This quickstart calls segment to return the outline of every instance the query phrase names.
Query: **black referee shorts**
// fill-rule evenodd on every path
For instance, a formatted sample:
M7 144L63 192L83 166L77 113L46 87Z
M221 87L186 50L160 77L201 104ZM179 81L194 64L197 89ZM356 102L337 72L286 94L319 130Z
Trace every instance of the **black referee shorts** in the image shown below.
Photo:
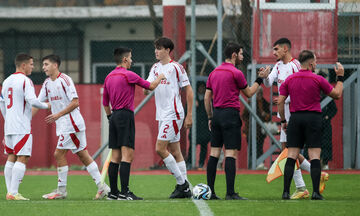
M112 149L119 149L123 146L126 146L131 148L134 149L135 133L135 127L134 114L132 111L125 109L121 109L113 111L112 115L109 121L109 148Z
M234 149L241 150L241 128L242 122L240 118L240 114L238 110L234 108L215 108L214 110L211 128L211 147L219 147L221 148L224 143L225 149Z
M321 113L317 112L307 111L297 112L291 113L290 119L287 128L287 147L292 147L303 148L305 143L308 148L321 148L322 128L322 120Z

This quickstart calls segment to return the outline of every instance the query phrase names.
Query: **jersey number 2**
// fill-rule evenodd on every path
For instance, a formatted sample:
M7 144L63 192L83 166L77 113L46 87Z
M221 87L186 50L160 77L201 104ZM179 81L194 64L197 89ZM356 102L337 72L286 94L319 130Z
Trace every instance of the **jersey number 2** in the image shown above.
M168 128L169 130L169 126L170 125L166 124L164 129L163 132L163 133L167 133Z
M13 90L14 89L10 88L8 90L8 97L10 101L8 105L7 104L7 109L10 109L13 105Z

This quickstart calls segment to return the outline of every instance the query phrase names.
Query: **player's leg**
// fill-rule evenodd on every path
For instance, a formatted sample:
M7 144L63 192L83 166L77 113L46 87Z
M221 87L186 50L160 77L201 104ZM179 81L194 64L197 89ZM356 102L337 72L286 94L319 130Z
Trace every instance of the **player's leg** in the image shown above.
M10 135L6 135L3 140L4 149L4 153L7 154L7 160L4 169L4 174L7 191L6 198L8 198L9 193L10 195L10 190L12 175L12 170L16 161L17 158L15 154L14 153L12 145L12 136Z
M45 199L65 199L67 195L66 187L67 185L67 178L69 169L68 166L66 158L66 154L68 150L69 149L59 149L59 143L54 153L54 155L57 165L58 178L58 182L57 189L56 189L49 193L42 196ZM61 137L58 139L62 139Z
M16 160L12 169L11 179L10 190L10 194L8 198L11 200L30 200L28 199L23 197L18 191L20 183L21 183L25 173L26 169L26 165L31 155L32 147L32 135L30 134L27 134L23 135L13 135L13 143L17 143L14 146L14 155L15 153L17 159Z
M82 150L77 152L76 153L76 154L79 158L81 162L85 165L86 169L94 181L98 189L94 199L101 199L110 192L110 189L105 183L101 183L101 175L99 171L99 169L96 163L89 154L87 150Z
M121 159L121 149L119 148L115 148L115 146L110 146L111 141L110 135L109 140L109 147L113 149L112 150L111 162L109 163L108 172L110 187L110 192L108 195L108 199L111 200L118 200L119 196L118 182L119 170L119 166Z
M189 180L187 178L187 171L186 166L182 153L181 154L180 142L173 142L168 144L168 149L170 153L171 154L172 154L176 161L178 167L181 173L185 180Z
M303 147L305 139L304 136L304 131L302 123L302 116L299 116L295 114L293 114L288 124L287 133L287 139L288 155L284 171L284 188L283 192L282 199L290 199L290 194L289 196L291 181L295 172L294 171L295 167L295 163L301 148Z
M309 193L306 187L305 183L303 179L302 174L300 169L296 169L293 174L293 178L295 183L296 188L295 192L291 195L291 199L300 199L307 198L309 197ZM286 148L287 144L287 136L284 130L281 127L280 140L283 149ZM300 155L299 157L301 157Z
M159 124L159 131L158 138L156 144L156 151L158 155L162 158L165 164L168 169L174 176L178 185L182 185L185 183L185 179L180 170L174 157L168 150L168 146L174 135L174 131L172 125L172 121L160 121Z
M214 185L215 185L217 167L219 159L223 145L223 137L221 125L220 126L219 121L221 121L221 116L219 116L219 110L214 109L214 112L213 119L211 123L211 148L207 166L207 183L210 188L212 192L211 198L209 199L213 199L215 200L220 199L216 194Z
M8 154L7 160L4 169L4 174L5 180L7 191L7 196L10 192L10 189L12 176L12 172L14 165L16 161L16 156L13 154Z
M211 147L210 154L207 166L207 183L210 188L212 192L211 198L209 199L220 199L220 198L216 196L215 189L214 187L215 183L216 176L217 166L221 152L222 147L214 147L212 142Z

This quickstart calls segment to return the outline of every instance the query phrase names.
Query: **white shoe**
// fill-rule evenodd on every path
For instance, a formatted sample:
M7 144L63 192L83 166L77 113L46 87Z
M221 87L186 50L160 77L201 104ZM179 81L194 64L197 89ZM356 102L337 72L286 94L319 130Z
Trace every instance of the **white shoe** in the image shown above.
M268 168L263 164L265 163L260 163L256 168L256 170L267 170Z
M61 192L60 190L56 189L54 191L48 194L43 195L42 197L45 199L65 199L67 195L67 194L66 190L65 192Z
M99 187L99 188L96 195L94 199L96 200L104 198L110 191L110 189L108 185L104 183Z

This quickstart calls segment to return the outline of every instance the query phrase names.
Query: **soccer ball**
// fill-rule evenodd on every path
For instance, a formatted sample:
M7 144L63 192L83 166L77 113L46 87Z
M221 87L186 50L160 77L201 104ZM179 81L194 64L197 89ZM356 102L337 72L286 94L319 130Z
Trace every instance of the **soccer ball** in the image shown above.
M210 187L207 185L202 183L195 185L192 191L192 195L194 199L199 200L209 200L211 197L211 192L212 194Z

